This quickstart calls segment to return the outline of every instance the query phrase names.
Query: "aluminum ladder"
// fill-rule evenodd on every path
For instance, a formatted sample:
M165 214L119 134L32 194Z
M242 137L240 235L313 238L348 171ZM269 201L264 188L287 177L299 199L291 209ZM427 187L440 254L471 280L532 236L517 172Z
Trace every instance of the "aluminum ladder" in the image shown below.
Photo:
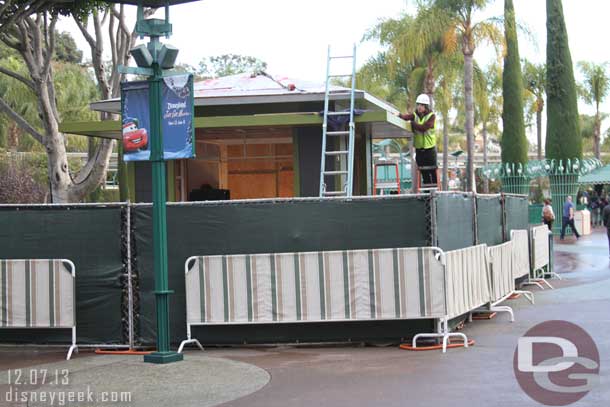
M320 171L320 198L335 196L351 197L353 188L354 147L355 141L354 106L356 63L356 47L354 43L352 55L331 56L331 46L328 46L326 80L322 134L321 162ZM329 111L329 102L330 96L345 95L350 95L350 104L349 111ZM352 60L352 74L336 74L331 71L331 64L333 60ZM346 116L349 115L348 129L328 130L328 116ZM351 90L331 91L331 79L351 77ZM327 181L329 177L334 177L335 184L341 186L332 190L327 190ZM327 157L331 157L330 164L327 169Z

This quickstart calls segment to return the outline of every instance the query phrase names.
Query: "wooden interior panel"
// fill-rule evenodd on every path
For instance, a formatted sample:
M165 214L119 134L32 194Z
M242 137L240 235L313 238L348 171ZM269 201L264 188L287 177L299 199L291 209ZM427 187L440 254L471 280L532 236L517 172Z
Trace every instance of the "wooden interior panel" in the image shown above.
M294 172L291 167L290 169L282 170L279 171L277 180L278 184L278 196L283 198L287 198L294 197Z
M197 129L197 158L188 162L188 191L195 189L206 183L215 188L229 189L231 199L248 199L282 197L294 197L294 185L292 128L288 127L274 128L228 129Z
M259 173L247 173L229 174L229 182L231 193L231 199L246 199L269 198L277 197L276 178L275 172Z

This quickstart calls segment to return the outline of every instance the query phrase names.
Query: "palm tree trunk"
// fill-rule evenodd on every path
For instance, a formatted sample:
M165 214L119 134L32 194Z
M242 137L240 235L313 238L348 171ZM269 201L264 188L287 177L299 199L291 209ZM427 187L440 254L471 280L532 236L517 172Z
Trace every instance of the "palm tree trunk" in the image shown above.
M442 180L442 190L444 191L448 190L448 139L449 135L448 134L448 129L449 123L448 116L448 112L442 112L443 124L443 157Z
M536 111L536 115L537 137L537 158L539 161L542 160L542 109L539 107L537 107Z
M435 86L435 80L434 73L433 62L430 57L428 60L424 82L424 92L429 96L430 102L430 109L433 109L433 97Z
M601 128L600 130L601 125L599 109L599 104L597 104L597 106L595 118L594 139L594 153L596 158L599 159L601 154L600 149L600 136Z
M464 70L465 110L466 116L465 125L467 144L467 152L468 156L467 167L467 191L476 192L475 176L474 169L474 114L473 91L473 52L464 52Z
M485 120L483 123L483 129L482 133L483 139L483 167L485 168L487 165L488 160L487 141L487 123ZM487 177L484 177L484 193L487 194L489 193L489 181Z

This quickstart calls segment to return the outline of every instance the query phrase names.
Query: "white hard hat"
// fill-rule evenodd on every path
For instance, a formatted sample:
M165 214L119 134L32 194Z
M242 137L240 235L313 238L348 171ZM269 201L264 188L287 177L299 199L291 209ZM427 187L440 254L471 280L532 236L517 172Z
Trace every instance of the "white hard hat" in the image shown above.
M430 99L428 95L426 94L421 94L417 97L416 102L416 104L428 105L429 107L430 103Z

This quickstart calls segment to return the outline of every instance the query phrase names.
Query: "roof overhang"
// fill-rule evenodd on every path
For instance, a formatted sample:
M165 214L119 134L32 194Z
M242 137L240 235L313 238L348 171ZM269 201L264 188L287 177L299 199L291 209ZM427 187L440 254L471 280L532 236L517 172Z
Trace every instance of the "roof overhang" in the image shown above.
M295 126L322 125L323 119L317 112L307 112L305 113L277 113L233 116L196 117L194 121L195 127L199 129L256 127L277 126ZM377 138L400 137L408 137L410 133L409 123L401 119L390 112L383 110L376 111L366 111L361 115L355 117L355 123L371 123L373 127L373 136ZM94 137L121 139L121 125L119 120L109 120L107 121L72 122L61 123L60 131L66 133Z
M610 165L606 165L606 166L598 168L585 175L579 177L578 184L583 185L589 185L610 184Z

